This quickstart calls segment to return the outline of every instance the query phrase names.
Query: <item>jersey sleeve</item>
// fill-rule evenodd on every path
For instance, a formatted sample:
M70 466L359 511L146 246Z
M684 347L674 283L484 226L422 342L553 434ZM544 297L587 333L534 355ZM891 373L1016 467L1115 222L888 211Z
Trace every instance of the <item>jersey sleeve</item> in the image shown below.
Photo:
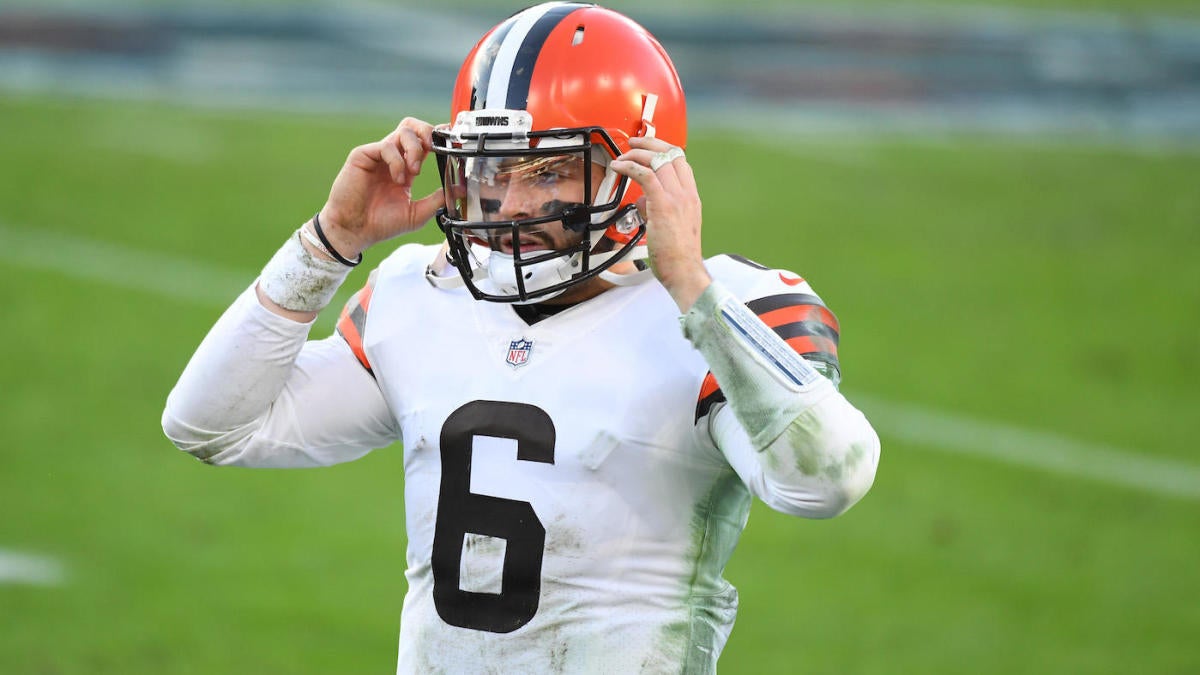
M790 272L768 269L740 258L719 262L713 284L684 318L685 334L702 353L711 368L702 381L695 411L696 429L702 444L719 450L752 494L777 511L810 518L830 518L848 509L865 494L873 482L880 451L879 438L866 418L838 391L841 369L838 353L839 321L805 280ZM728 398L717 377L728 378Z
M347 341L337 335L318 341L306 340L312 323L299 323L271 313L259 303L253 287L241 295L205 337L170 394L162 418L164 432L177 447L211 464L265 467L302 467L327 465L353 460L376 448L388 445L399 436L398 426L378 386Z
M750 283L749 299L744 301L748 308L792 349L809 362L836 387L841 385L841 367L838 358L838 345L840 338L840 328L837 318L805 280L791 272L769 269L740 257L730 256L733 260L760 271ZM709 371L704 378L698 396L694 419L698 422L718 403L726 401L726 397L713 374Z
M803 411L777 440L760 450L754 447L748 435L727 404L719 404L707 418L706 433L753 495L774 510L791 515L817 519L834 517L846 511L865 495L873 483L880 455L880 440L866 417L838 392L834 391Z

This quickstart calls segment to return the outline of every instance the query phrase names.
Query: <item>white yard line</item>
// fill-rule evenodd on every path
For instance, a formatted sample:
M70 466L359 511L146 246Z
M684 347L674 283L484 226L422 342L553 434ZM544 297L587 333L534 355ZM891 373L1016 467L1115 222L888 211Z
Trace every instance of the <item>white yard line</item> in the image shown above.
M227 305L253 281L256 275L252 272L224 268L190 259L161 254L76 235L32 228L14 227L0 222L0 260L16 266L56 272L79 280L100 282L104 284L207 305Z
M65 578L64 566L57 560L51 557L0 549L0 585L13 584L48 586L54 586L62 584Z
M1077 478L1082 478L1153 494L1200 500L1200 466L1180 461L1154 457L1111 446L1081 441L1058 434L976 419L913 405L896 403L865 396L855 396L854 401L859 404L885 440L891 439L949 453L987 458L1009 464Z
M885 441L896 440L939 451L977 457L1074 478L1081 478L1157 495L1200 500L1200 465L1156 457L1125 449L1085 442L1056 434L965 417L942 411L855 395ZM61 233L54 233L0 224L0 260L28 268L48 270L86 281L93 281L217 307L226 305L253 280L254 274L221 268L194 260L167 256Z

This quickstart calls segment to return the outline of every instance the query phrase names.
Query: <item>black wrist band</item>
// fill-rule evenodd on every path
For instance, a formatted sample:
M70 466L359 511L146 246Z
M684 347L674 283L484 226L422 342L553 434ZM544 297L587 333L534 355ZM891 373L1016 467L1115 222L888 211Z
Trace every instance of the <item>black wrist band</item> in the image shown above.
M329 241L323 231L319 219L319 212L313 216L313 220L315 232L327 252L337 261L347 266L352 267L358 266L363 261L363 256L361 252L356 261L351 261L339 254Z

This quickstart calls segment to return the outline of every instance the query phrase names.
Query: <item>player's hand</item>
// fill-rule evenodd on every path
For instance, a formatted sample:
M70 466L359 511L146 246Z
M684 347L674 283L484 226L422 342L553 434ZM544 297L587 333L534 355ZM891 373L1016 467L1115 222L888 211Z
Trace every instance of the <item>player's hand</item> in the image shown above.
M403 120L394 131L381 140L354 148L334 181L328 200L320 212L321 227L336 250L344 257L353 259L373 244L421 228L443 203L441 190L414 201L411 191L413 182L432 149L432 124L410 117Z
M630 139L631 150L614 160L611 166L616 172L638 183L645 195L638 203L639 210L647 222L647 242L650 264L656 276L672 296L682 312L686 312L712 281L704 266L701 245L701 204L692 170L681 150L660 139L636 137Z

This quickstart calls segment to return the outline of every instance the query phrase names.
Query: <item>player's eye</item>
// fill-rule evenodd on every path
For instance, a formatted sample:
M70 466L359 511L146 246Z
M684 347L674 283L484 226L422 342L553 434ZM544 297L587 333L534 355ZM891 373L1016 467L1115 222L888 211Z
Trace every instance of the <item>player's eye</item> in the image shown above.
M563 172L554 170L547 170L536 175L534 181L537 185L542 186L554 185L558 181L566 177Z

